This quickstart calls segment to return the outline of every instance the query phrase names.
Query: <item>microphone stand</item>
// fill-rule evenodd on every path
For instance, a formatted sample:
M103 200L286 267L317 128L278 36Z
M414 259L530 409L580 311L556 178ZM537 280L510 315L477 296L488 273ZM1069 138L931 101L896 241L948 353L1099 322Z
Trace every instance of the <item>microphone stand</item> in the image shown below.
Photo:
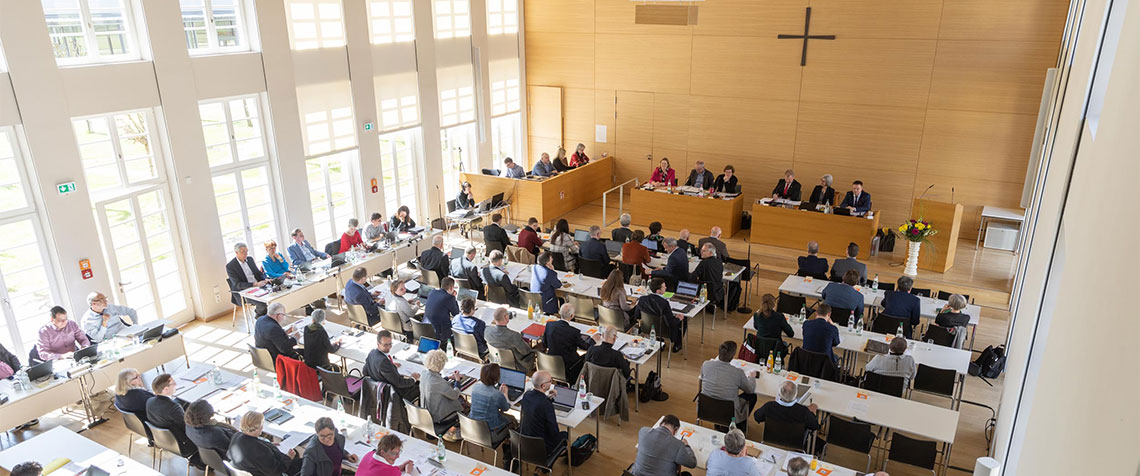
M746 314L752 314L753 311L752 308L748 307L748 298L750 293L751 287L751 283L752 279L749 279L746 284L744 291L744 300L742 305L736 309L736 312ZM748 245L748 252L749 262L750 264L751 252L751 243L749 240ZM745 269L744 273L752 270L749 269ZM727 293L725 298L727 300Z

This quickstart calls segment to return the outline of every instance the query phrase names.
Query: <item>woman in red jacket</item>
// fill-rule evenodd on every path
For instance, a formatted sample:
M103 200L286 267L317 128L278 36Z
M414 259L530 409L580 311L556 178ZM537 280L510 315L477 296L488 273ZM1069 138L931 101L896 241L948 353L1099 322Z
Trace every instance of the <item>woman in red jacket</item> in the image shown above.
M342 235L340 242L340 246L339 253L344 253L353 247L358 245L363 246L363 241L361 233L358 230L358 220L355 218L350 218L348 224L348 228Z
M569 162L569 167L578 167L589 163L589 158L585 152L585 144L579 143L576 148L576 151L572 155Z
M673 186L677 185L675 170L671 168L668 158L662 158L660 162L660 166L654 170L650 182L655 183L664 184Z

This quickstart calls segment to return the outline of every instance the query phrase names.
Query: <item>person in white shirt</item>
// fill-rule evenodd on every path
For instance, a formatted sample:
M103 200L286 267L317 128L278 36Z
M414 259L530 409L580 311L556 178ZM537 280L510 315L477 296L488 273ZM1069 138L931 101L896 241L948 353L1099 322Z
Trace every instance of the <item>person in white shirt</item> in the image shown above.
M108 299L104 294L97 292L91 292L87 297L89 308L83 315L81 323L84 331L94 344L114 337L126 327L138 322L138 318L136 310L132 308L108 303Z
M865 371L885 376L895 376L905 378L904 386L909 386L909 382L916 375L917 367L915 360L911 355L905 354L908 346L905 338L895 336L889 344L889 355L877 355L865 366Z

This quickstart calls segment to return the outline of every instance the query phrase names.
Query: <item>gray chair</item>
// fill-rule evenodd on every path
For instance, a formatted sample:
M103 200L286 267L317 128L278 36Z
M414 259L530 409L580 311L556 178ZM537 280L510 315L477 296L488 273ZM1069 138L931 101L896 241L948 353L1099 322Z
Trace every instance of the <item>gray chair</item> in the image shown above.
M461 332L452 332L453 338L455 345L455 349L458 354L471 360L478 363L484 363L484 360L478 349L478 343L474 335Z
M702 422L707 422L726 427L730 425L735 417L735 402L730 400L725 400L717 399L699 392L697 399L697 413L696 420L698 425ZM737 422L740 426L747 422Z
M575 320L584 321L589 324L594 325L598 324L598 318L595 310L598 306L594 299L586 296L572 295L570 297L575 309Z
M123 418L124 424L129 431L137 436L146 438L147 442L147 446L151 449L152 462L155 460L155 445L153 436L149 428L137 414L130 412L123 411L116 406L116 410L118 410ZM128 452L127 456L130 457L135 438L131 437L128 441Z
M538 370L543 370L549 372L554 380L566 384L570 383L567 377L563 358L561 356L553 355L542 352L538 352L536 362Z
M486 296L488 301L496 304L509 305L507 294L505 288L499 285L488 284L486 287Z
M515 462L520 463L519 474L527 474L522 471L522 464L530 464L543 469L549 473L554 472L552 468L555 461L564 454L567 456L567 464L570 465L569 456L565 440L553 451L547 451L545 442L542 438L525 436L514 430L509 430L513 458L507 470L513 472Z
M316 367L317 372L322 386L324 401L331 402L331 397L338 397L350 400L354 405L359 403L359 389L355 392L350 391L348 386L347 377L339 372L327 370L320 367Z
M180 448L177 439L171 431L167 429L157 427L146 421L146 425L150 430L154 438L155 443L158 450L158 454L155 462L157 466L156 470L161 471L162 457L163 453L170 453L178 457L182 457ZM186 466L186 474L190 474L190 461L187 457Z
M412 320L413 333L413 337L417 340L423 337L434 339L436 339L434 329L430 323L421 322L416 320ZM444 345L441 342L441 347Z
M255 367L271 374L275 374L275 363L271 355L267 349L259 348L248 344L249 352L251 356L252 363Z
M542 314L542 299L541 294L520 289L519 290L523 297L523 301L520 306L524 308L533 307L536 314Z
M206 470L205 474L208 476L211 471L217 475L226 476L232 476L229 468L220 454L213 449L200 447L198 451L200 457L206 466Z
M382 329L387 330L394 336L402 340L404 339L403 328L403 321L399 314L395 312L384 310L380 310L381 322L380 322Z
M598 324L604 326L611 326L621 330L626 330L626 316L625 311L608 307L603 305L597 307L599 317Z
M429 441L434 441L440 437L436 432L432 418L428 410L405 400L404 403L408 419L411 426L410 435L417 430L425 435Z
M439 277L434 270L430 270L422 268L420 268L421 277L422 283L429 286L433 288L440 288L440 281Z
M489 449L494 453L493 466L498 466L499 453L498 448L508 439L504 437L495 442L488 424L486 422L472 419L459 412L459 429L461 438L460 447L460 452L462 455L465 445L469 443L484 449Z
M666 368L671 367L671 347L673 343L668 331L668 327L661 317L642 311L640 320L639 331L642 336L648 336L651 330L655 329L657 339L665 341L662 348L658 351L667 353L666 362ZM687 346L684 346L684 353L687 360Z
M366 311L362 305L350 304L346 304L346 312L348 319L352 325L352 327L367 330L371 330L371 326L369 323Z

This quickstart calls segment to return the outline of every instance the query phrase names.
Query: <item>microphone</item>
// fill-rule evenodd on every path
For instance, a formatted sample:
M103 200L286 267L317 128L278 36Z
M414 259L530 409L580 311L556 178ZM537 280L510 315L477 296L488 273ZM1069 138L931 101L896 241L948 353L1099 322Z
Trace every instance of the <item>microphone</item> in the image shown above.
M928 186L920 196L919 199L921 200L926 194L931 189L936 185L934 184L932 184Z

